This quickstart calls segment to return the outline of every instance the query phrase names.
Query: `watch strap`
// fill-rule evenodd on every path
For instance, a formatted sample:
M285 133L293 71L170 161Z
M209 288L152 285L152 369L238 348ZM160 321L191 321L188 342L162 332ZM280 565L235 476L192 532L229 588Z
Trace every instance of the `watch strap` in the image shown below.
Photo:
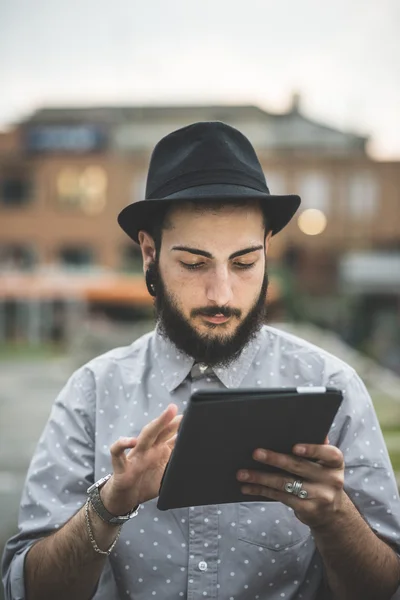
M137 516L140 506L139 504L126 514L117 516L111 513L105 508L100 495L100 490L112 475L110 473L108 476L104 477L88 488L88 493L90 502L97 515L105 522L117 525L121 525L133 518Z

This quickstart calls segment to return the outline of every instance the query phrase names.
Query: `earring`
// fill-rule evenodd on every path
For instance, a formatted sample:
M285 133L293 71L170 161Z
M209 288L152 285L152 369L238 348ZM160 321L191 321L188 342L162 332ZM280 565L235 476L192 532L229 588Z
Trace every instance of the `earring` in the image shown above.
M156 295L155 276L155 274L154 265L150 265L148 269L146 270L145 277L146 284L149 294L153 297L157 296Z

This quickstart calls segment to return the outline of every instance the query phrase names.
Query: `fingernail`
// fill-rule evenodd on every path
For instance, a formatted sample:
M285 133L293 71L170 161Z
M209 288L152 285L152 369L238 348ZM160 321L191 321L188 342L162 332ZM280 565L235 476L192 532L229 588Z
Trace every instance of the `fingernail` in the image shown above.
M295 453L298 454L302 455L306 453L306 447L300 445L295 447Z
M265 460L267 457L267 452L263 450L258 450L256 454L256 455L258 459Z
M242 480L247 480L248 478L248 473L246 472L240 472L239 474L239 478Z

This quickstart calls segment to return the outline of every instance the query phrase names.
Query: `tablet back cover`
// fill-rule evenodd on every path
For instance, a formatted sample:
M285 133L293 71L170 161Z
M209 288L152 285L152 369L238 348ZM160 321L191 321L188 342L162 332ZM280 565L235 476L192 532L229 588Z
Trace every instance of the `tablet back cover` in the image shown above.
M180 427L175 446L163 477L157 507L162 510L200 505L258 501L268 501L265 497L243 495L235 475L240 468L277 471L254 460L252 454L256 448L264 448L291 455L293 444L302 443L323 444L342 399L341 391L331 388L324 391L303 391L299 393L296 388L283 390L279 388L260 390L248 389L200 391L192 395Z

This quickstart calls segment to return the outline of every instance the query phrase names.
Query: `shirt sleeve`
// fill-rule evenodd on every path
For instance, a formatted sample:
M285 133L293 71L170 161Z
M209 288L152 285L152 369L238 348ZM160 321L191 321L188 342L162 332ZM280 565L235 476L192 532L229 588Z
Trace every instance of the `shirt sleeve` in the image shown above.
M344 399L338 413L335 425L332 431L332 438L337 436L336 444L344 454L345 466L345 491L374 532L400 554L400 507L398 487L386 445L376 413L370 396L363 382L356 373L352 373L343 389Z
M94 480L95 411L95 383L93 375L89 368L83 367L73 374L54 402L49 418L41 436L30 464L22 494L18 522L18 533L7 542L4 552L2 566L2 574L6 600L25 600L24 577L24 559L31 545L41 538L54 532L66 522L81 508L85 501L87 488Z

